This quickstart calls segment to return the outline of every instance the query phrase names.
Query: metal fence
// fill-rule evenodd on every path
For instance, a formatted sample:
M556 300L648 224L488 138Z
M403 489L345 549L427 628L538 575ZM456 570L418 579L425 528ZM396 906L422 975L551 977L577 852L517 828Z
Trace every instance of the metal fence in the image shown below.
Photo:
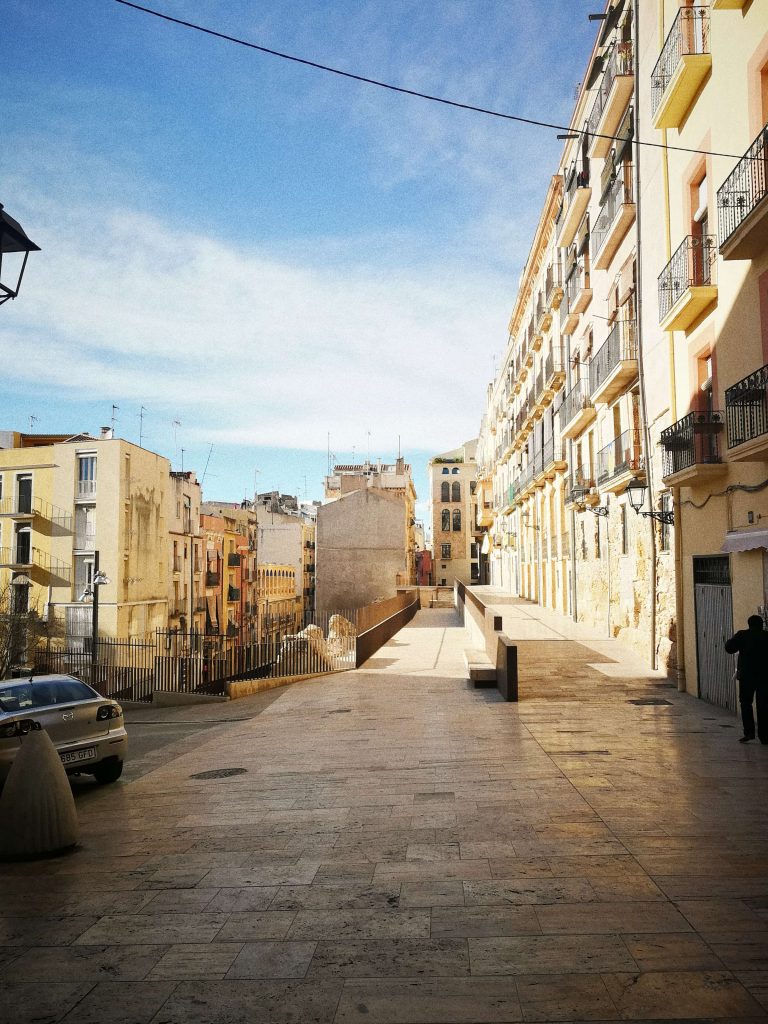
M725 390L726 411L728 430L728 448L733 447L762 436L768 433L768 366L767 364Z
M662 322L686 291L691 288L711 285L715 283L717 244L715 236L687 236L658 278L659 321Z
M684 56L696 54L706 54L710 52L709 37L709 7L702 5L681 7L673 23L651 77L651 112L654 117L662 101L666 90Z
M717 196L721 245L725 245L730 237L764 198L768 190L768 125L766 125L718 191Z

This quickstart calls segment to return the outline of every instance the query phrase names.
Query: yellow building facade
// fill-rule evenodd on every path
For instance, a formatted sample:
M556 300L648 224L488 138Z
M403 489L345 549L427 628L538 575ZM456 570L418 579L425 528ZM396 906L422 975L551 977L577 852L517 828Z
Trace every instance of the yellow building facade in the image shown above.
M297 633L302 627L302 603L296 592L296 567L291 564L263 563L257 567L259 612L258 617L259 641L265 643L278 643L287 636Z

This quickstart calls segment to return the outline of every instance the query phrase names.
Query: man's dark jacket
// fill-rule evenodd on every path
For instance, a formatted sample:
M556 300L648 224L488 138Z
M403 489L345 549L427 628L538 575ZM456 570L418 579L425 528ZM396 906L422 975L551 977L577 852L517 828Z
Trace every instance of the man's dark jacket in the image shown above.
M725 649L730 654L738 653L737 672L739 679L754 685L764 685L768 688L768 633L765 629L759 630L746 629L739 631L725 643Z

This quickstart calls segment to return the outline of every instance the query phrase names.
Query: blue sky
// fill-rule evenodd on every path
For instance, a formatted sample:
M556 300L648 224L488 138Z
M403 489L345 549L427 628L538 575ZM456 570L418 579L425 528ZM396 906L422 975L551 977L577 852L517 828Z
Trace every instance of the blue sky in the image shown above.
M0 309L2 427L49 431L74 432L109 425L115 403L117 434L138 442L140 407L145 406L144 444L201 475L210 451L205 496L239 501L255 485L321 497L328 433L339 460L358 454L394 458L398 440L415 471L420 499L426 499L426 459L476 434L495 357L502 353L517 280L560 145L551 131L521 126L372 88L203 36L103 0L5 0L0 54L4 83L4 143L0 156L0 200L43 249L30 260L21 296ZM158 0L148 6L276 49L415 89L531 117L566 122L596 32L586 15L603 5L585 0Z

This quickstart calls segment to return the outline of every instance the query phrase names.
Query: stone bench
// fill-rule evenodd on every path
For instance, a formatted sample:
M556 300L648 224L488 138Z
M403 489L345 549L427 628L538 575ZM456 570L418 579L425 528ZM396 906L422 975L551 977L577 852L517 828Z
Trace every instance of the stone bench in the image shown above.
M476 688L495 687L497 683L497 669L488 659L484 650L476 649L464 649L464 657L468 678Z

